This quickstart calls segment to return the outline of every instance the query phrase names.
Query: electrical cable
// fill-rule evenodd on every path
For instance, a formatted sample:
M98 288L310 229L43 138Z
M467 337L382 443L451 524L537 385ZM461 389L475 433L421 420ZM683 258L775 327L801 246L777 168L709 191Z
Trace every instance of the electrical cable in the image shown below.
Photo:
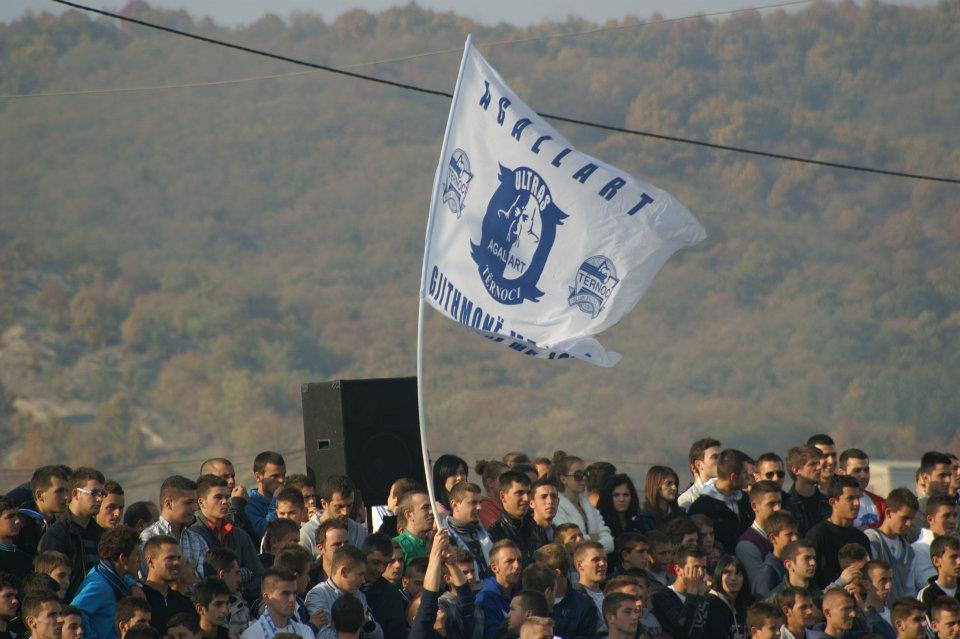
M960 185L960 178L944 177L821 160L736 146L718 144L705 141L632 129L553 114L541 113L542 117L558 121L614 132L713 149L858 172ZM313 68L335 74L429 95L452 98L452 94L448 92L396 81L302 60L192 33L66 0L50 0L55 3L188 38L294 64Z
M481 49L551 39L574 37L677 22L780 8L809 3L814 0L790 0L790 1L731 10L706 13L600 28L576 32L558 33L481 43L474 45ZM0 94L0 99L18 99L48 97L57 97L142 92L158 90L179 89L233 85L258 81L312 75L320 70L311 70L215 81L147 86L21 94ZM336 67L340 69L352 69L413 60L428 57L462 52L462 47L428 51L397 57L357 63Z

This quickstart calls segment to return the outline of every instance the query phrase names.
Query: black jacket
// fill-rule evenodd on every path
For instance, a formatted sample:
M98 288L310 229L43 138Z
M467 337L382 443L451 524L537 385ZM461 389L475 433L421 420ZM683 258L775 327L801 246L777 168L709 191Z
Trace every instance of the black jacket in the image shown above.
M599 617L596 606L591 598L574 587L569 583L567 592L560 602L555 605L551 613L554 623L554 634L563 639L588 639L593 637L597 631Z
M364 584L361 589L366 597L368 605L372 614L383 630L384 639L407 639L409 629L406 619L406 610L407 604L398 588L382 577L375 581Z
M689 509L689 515L702 514L713 520L716 540L727 553L734 554L736 545L740 537L751 525L754 519L754 513L750 504L749 494L742 491L738 503L739 516L732 511L724 502L706 494L701 494Z
M495 543L503 539L510 539L520 550L522 560L524 567L534 563L534 554L537 549L546 544L550 543L546 536L546 531L537 525L529 511L521 518L515 518L504 511L488 530L491 541Z
M241 577L241 592L248 601L256 599L260 593L261 581L264 570L252 541L248 535L239 527L235 527L225 538L225 543L221 544L208 527L207 521L200 512L196 512L196 520L189 528L203 537L209 550L223 546L228 547L237 554Z
M832 509L827 498L819 489L815 488L814 496L807 498L801 497L793 486L783 502L782 507L792 513L798 522L798 534L802 539L812 527L830 516Z
M655 590L651 595L652 611L660 623L664 632L677 639L712 639L725 636L728 629L712 623L711 614L712 604L707 596L687 595L683 602L673 590L667 588Z
M62 552L70 560L72 568L71 580L67 592L66 601L72 599L89 570L95 566L100 560L96 549L103 530L92 517L86 528L78 526L67 512L59 519L49 526L40 541L39 551L54 550Z

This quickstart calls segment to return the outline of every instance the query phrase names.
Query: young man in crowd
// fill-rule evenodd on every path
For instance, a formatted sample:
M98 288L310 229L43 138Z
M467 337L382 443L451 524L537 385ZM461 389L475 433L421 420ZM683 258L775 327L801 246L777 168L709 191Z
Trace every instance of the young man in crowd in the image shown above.
M233 525L243 529L253 539L257 536L246 516L246 509L248 501L246 487L237 483L235 467L229 459L220 457L206 460L201 466L199 476L210 474L215 475L227 481L231 494L230 506L228 515L228 519Z
M122 523L125 501L124 491L121 485L117 482L113 480L107 480L104 484L103 490L106 494L100 506L100 508L96 516L96 522L104 530L116 527Z
M780 639L804 639L807 635L807 630L815 621L817 617L817 611L811 594L804 588L789 586L778 593L775 598L775 603L778 609L783 613L785 620L780 631ZM768 598L767 603L773 603Z
M62 606L61 611L62 624L61 631L61 639L82 639L84 635L82 619L82 611L76 607L70 606Z
M652 562L649 538L639 533L630 532L621 534L615 541L616 550L619 560L619 574L623 574L629 571L642 571L647 572Z
M549 608L545 597L541 592L521 590L511 600L505 623L498 631L497 636L507 639L516 639L519 635L520 629L524 621L531 616L545 617L549 615Z
M202 536L190 528L195 521L195 513L197 509L197 483L181 475L172 475L163 481L160 491L160 515L157 521L140 533L141 543L146 543L152 536L163 535L171 536L179 542L182 557L189 558L203 557L208 549L207 545ZM199 579L203 563L197 563L196 559L191 559L192 569Z
M574 555L574 562L579 578L578 584L582 591L592 599L597 609L599 618L603 619L603 600L604 596L601 584L606 579L607 569L607 558L603 546L598 542L589 540L581 543L577 548Z
M891 618L897 634L897 639L924 639L927 635L927 621L924 606L914 598L903 597L894 601L891 610Z
M458 586L454 583L453 574L448 567L445 567L443 578L448 590L439 599L441 605L446 611L448 628L455 628L468 639L465 626L466 620L461 618L461 603L458 592ZM475 559L470 551L462 548L453 548L451 543L451 561L454 561L465 579L466 585L473 589L478 587ZM473 612L473 621L474 627L472 639L483 639L483 614L474 597ZM553 571L543 565L538 565L540 569L547 571L552 579ZM548 603L552 603L552 598Z
M419 557L414 559L405 567L401 582L400 592L408 604L419 594L422 587L428 561L427 557Z
M685 546L681 546L676 552L675 561L677 567L675 580L669 587L655 590L651 596L652 610L664 631L673 637L684 637L688 639L699 639L712 636L709 617L710 603L706 596L708 590L705 579L706 575L706 559L702 549Z
M69 483L69 472L64 466L48 465L35 469L30 481L30 492L33 499L19 505L22 523L21 529L16 541L17 546L32 557L37 554L40 540L47 529L57 518L66 512L70 496Z
M365 596L360 590L365 580L366 570L366 557L360 549L350 545L345 545L337 550L333 558L329 579L311 589L307 595L305 602L310 616L314 615L319 611L324 612L329 620L331 608L334 602L345 593L356 596L362 604L369 620L363 629L363 638L368 639L384 639L383 630L370 613L370 609ZM317 639L335 639L336 631L328 622L317 631Z
M278 520L287 520L297 523L297 530L299 535L299 527L307 521L306 512L306 504L302 494L299 489L290 486L286 486L275 494L275 518Z
M187 558L201 567L208 549L223 547L228 547L236 553L240 567L241 592L249 599L255 599L263 569L252 540L244 531L233 526L226 518L229 510L230 492L227 481L214 475L203 475L197 481L197 500L200 510L195 514L196 520L190 529L203 539L205 546L200 552Z
M407 624L405 611L406 605L404 599L396 587L383 578L384 571L392 556L392 546L390 538L376 532L366 538L361 548L366 560L365 582L361 588L373 615L383 629L384 639L406 639L409 628Z
M316 557L318 553L317 540L317 530L322 522L328 520L337 520L342 522L347 526L349 542L356 547L360 547L368 532L365 526L354 520L349 516L353 509L356 496L356 488L354 483L349 477L342 475L331 475L324 480L319 489L319 494L321 511L312 517L301 527L300 538L300 543Z
M32 557L17 547L16 542L22 527L22 520L17 506L12 499L5 495L0 495L0 573L12 574L20 578L26 576L32 569Z
M751 458L740 450L726 449L720 453L716 468L717 476L716 480L705 485L699 497L689 508L689 515L704 514L713 521L716 541L724 551L730 553L734 552L738 538L750 527L754 517L750 504L750 495L743 490L752 482Z
M863 567L863 577L860 582L865 589L864 612L866 620L872 631L882 635L887 639L895 639L896 633L891 623L889 605L893 588L893 569L888 563L878 560L872 560Z
M756 482L765 481L772 481L777 484L781 491L785 481L786 473L783 460L780 456L772 452L768 452L760 455L756 461L754 477Z
M405 567L414 559L427 556L426 543L435 523L429 496L427 492L408 492L401 500L397 508L399 520L402 524L403 530L394 540L403 548Z
M953 534L936 537L930 545L930 555L936 575L930 578L929 583L918 593L917 597L924 605L929 616L936 599L946 596L960 600L957 587L960 574L960 539Z
M276 555L286 546L290 544L299 544L299 525L296 521L284 518L278 518L268 523L261 544L263 551L258 555L262 566L267 567L272 566ZM283 503L278 501L278 513Z
M669 537L662 532L654 530L647 534L647 538L650 544L650 566L648 570L652 578L656 581L656 585L665 587L671 584L673 579L668 570L673 557L674 549Z
M870 543L865 534L853 526L860 504L860 485L854 477L833 475L829 481L828 498L831 508L831 514L829 518L815 525L808 531L806 538L814 547L818 559L815 580L819 588L824 588L839 577L841 570L838 558L838 551L848 543L857 543L869 552Z
M484 616L484 639L492 639L506 617L512 597L517 588L521 576L522 562L520 551L512 541L505 539L495 543L490 553L492 576L484 580L483 585L476 598Z
M71 582L72 568L71 563L66 556L58 551L43 551L35 556L33 562L33 570L37 573L49 576L57 583L58 587L57 592L62 602L66 600L66 594Z
M794 482L782 507L791 512L797 520L799 536L805 536L810 528L828 517L831 511L829 501L819 487L823 454L819 448L809 445L792 447L788 452L786 460L787 469Z
M554 632L555 623L553 619L542 617L530 617L521 626L520 639L551 639L551 637L555 637Z
M534 555L535 561L549 567L555 575L555 584L553 594L554 603L551 613L557 635L564 637L590 637L596 632L599 620L596 607L591 599L580 590L572 586L568 579L570 568L570 556L564 547L557 542L539 548Z
M811 445L820 450L823 456L821 461L819 487L822 492L826 493L828 489L831 478L835 475L837 468L837 449L834 441L829 435L820 433L812 436L807 440L807 445Z
M768 528L768 521L771 515L780 510L782 505L782 497L779 485L772 481L763 480L756 483L749 494L749 503L754 515L754 520L749 527L741 535L735 547L735 554L744 566L748 584L753 584L766 557L773 549Z
M331 608L331 623L336 631L336 639L360 639L362 627L366 621L364 614L363 606L356 597L345 595L336 600Z
M304 501L305 511L305 515L304 522L308 520L318 512L319 508L319 504L314 481L304 474L292 474L286 476L284 488L294 488L299 491Z
M930 625L937 639L956 639L960 638L960 602L953 598L947 597L942 597L935 602L930 613Z
M444 531L440 531L433 541L425 574L423 586L418 600L410 605L415 610L409 635L410 639L425 639L439 636L460 639L468 639L474 635L474 595L466 577L459 568L455 557L451 552L451 546L448 534ZM453 601L456 611L455 620L447 618L446 607L440 604L440 598L445 592L443 576L445 570L449 573L451 581L456 593Z
M13 575L8 573L0 573L0 636L4 639L15 639L16 633L11 630L11 623L18 616L18 612L20 580Z
M271 568L263 572L261 588L264 613L257 619L241 634L240 639L271 639L280 632L294 633L303 639L315 639L316 635L309 626L296 620L296 577L287 571Z
M889 493L885 501L883 519L879 527L867 529L865 534L870 542L870 551L873 558L884 561L891 566L893 573L893 586L891 597L912 596L916 591L913 580L913 567L915 556L913 549L904 535L909 528L919 508L919 504L915 495L905 488L896 488Z
M689 449L689 466L693 481L690 487L680 494L677 501L680 508L689 509L702 492L706 483L717 476L717 464L721 449L721 445L719 441L708 437L695 441Z
M122 523L140 533L154 523L159 519L159 510L156 505L149 501L137 501L124 509L123 519Z
M785 621L785 617L775 605L765 602L759 602L754 604L748 609L746 619L746 631L751 639L779 639L781 629Z
M482 492L478 485L468 482L457 482L448 493L451 512L444 522L452 543L459 548L469 550L474 557L476 562L475 571L479 579L485 579L492 574L489 567L490 562L489 553L494 543L485 529L480 525L479 516Z
M316 628L327 623L327 619L321 615L325 613L320 613L312 620L305 606L305 597L311 586L309 582L309 573L311 561L310 554L297 543L294 543L276 555L274 562L271 566L293 573L296 579L297 593L297 606L295 614L295 619Z
M199 634L202 639L230 639L230 633L225 625L229 617L230 599L231 591L223 581L214 577L208 577L201 581L194 590L192 600L195 612L199 619Z
M264 532L268 521L275 517L276 507L274 496L284 485L286 473L286 466L284 458L278 453L271 451L264 451L256 456L253 466L254 478L258 486L249 490L245 510L245 514L256 537L254 541L258 543ZM228 500L230 494L228 488Z
M520 551L523 564L528 566L536 549L548 542L543 530L534 522L530 509L530 491L531 483L527 474L516 470L509 470L499 476L499 495L503 510L501 514L489 529L490 538L494 542L506 539L514 543Z
M62 607L60 602L53 593L27 596L21 605L21 617L30 634L30 639L61 639L62 617Z
M921 528L926 524L927 502L930 498L940 495L949 495L953 481L953 463L949 455L935 451L931 451L924 454L921 458L920 466L917 472L917 495L920 508L911 526L904 535L912 544L919 538Z
M208 551L204 560L204 575L222 580L227 586L231 594L229 599L227 628L233 635L238 637L250 624L252 618L250 610L240 593L240 569L236 554L230 548L216 548Z
M606 632L598 635L597 638L605 636L609 639L636 639L641 615L641 608L636 599L627 594L621 593L612 593L603 599L602 606Z
M86 639L112 639L116 636L115 621L115 611L118 600L131 594L130 585L134 583L139 570L140 558L140 545L137 533L128 527L122 525L104 532L99 542L98 553L101 561L89 571L82 582L76 595L70 603L83 611L84 632Z
M774 603L779 592L789 587L799 588L809 592L816 599L821 599L822 591L817 586L814 579L817 565L817 557L814 547L808 541L800 540L789 543L783 550L783 561L786 572L786 578L767 595L766 600Z
M657 636L664 633L656 617L649 609L648 605L650 588L648 579L643 576L636 576L622 575L608 580L605 585L604 590L605 597L615 592L620 592L629 595L635 599L640 610L640 624L641 630L650 636Z
M790 511L780 510L770 514L765 523L765 529L771 545L771 550L765 557L754 578L748 584L756 597L765 598L779 584L786 578L786 569L783 562L783 553L788 544L798 539L797 526L796 520Z
M350 543L348 527L345 521L335 518L322 520L316 530L315 540L316 538L315 558L319 560L311 571L310 580L314 585L327 580L331 573L333 556L338 549Z
M854 625L857 609L855 598L845 590L837 588L827 590L823 598L822 609L826 627L822 631L814 630L808 631L807 636L813 639L846 639Z
M48 527L39 544L39 551L54 550L61 552L70 559L72 567L72 582L67 595L73 597L85 575L101 560L96 550L103 531L94 519L105 496L103 485L105 481L103 474L95 469L82 467L76 469L71 473L69 483L69 500L66 512Z
M860 530L871 528L878 528L882 523L885 511L885 499L867 490L870 482L870 462L868 454L859 449L852 448L844 451L839 455L837 471L839 475L847 475L856 479L861 489L861 498L859 511L853 525Z
M927 527L922 529L918 538L912 545L915 557L912 567L913 573L913 585L919 588L927 581L936 575L936 569L932 563L930 550L932 542L938 538L947 535L953 535L957 533L958 509L955 499L944 493L928 497L926 508L926 519Z
M161 632L165 631L168 620L175 614L194 611L193 602L183 594L170 587L176 585L180 577L182 556L179 545L174 537L159 535L148 540L142 549L143 559L147 567L147 573L142 585L144 595L151 608L151 625Z
M201 631L199 621L195 613L176 613L168 622L165 630L165 634L157 631L157 639L161 638L166 639L200 639L200 633ZM129 639L155 639L152 635L149 637L141 635L143 629L154 630L152 626L145 628L138 625L128 633Z
M114 624L118 638L123 639L129 629L138 624L145 624L149 625L151 620L151 613L149 605L141 596L127 596L117 601L114 617Z
M539 538L544 541L540 545L552 542L554 537L553 521L558 511L559 505L559 488L556 482L549 478L539 478L531 484L530 502L534 522L540 530Z

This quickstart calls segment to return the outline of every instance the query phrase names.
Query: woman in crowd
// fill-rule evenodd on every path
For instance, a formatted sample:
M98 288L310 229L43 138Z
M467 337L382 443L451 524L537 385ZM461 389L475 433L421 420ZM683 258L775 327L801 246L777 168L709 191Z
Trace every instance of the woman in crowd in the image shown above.
M729 555L723 555L719 560L713 575L713 586L710 592L711 604L710 613L716 620L719 627L730 628L724 634L732 639L743 639L747 636L746 627L746 611L753 602L753 598L745 584L745 573L742 563L736 557Z
M671 520L683 514L682 510L677 503L679 480L675 471L671 468L664 466L652 466L647 473L645 481L645 501L638 518L638 528L640 532L648 532L655 529L659 529Z
M559 498L559 505L557 514L553 521L554 527L566 523L572 523L579 526L585 537L601 543L608 554L614 552L614 540L599 511L589 501L586 490L587 475L585 462L581 458L574 456L567 456L555 461L553 468L553 478L562 488Z
M437 511L441 521L437 524L441 524L451 512L449 501L449 492L456 483L468 480L468 464L458 456L450 454L443 454L434 462L433 471L433 481L437 504Z
M625 474L616 474L608 477L600 492L597 508L615 540L624 532L639 532L638 522L636 518L640 509L640 500L634 484L629 476Z

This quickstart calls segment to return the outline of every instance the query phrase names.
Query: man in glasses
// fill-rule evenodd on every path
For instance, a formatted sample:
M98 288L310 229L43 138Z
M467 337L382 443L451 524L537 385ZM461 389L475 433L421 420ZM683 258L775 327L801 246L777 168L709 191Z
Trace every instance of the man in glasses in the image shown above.
M866 490L870 482L870 467L869 456L862 450L852 448L844 451L840 454L838 464L838 475L852 475L858 482L861 489L861 495L859 511L853 526L861 530L869 528L877 528L882 524L885 507L885 500L878 495Z
M769 452L761 455L757 458L754 476L755 482L764 481L771 481L776 483L781 490L785 481L786 473L783 460L780 456L773 452Z
M106 495L104 488L105 478L101 472L93 468L79 467L72 472L69 479L70 496L66 516L58 518L47 530L41 539L39 547L40 551L55 550L64 554L70 560L72 568L71 582L67 590L67 600L72 599L84 577L91 568L99 563L98 545L103 529L96 523L95 518Z

